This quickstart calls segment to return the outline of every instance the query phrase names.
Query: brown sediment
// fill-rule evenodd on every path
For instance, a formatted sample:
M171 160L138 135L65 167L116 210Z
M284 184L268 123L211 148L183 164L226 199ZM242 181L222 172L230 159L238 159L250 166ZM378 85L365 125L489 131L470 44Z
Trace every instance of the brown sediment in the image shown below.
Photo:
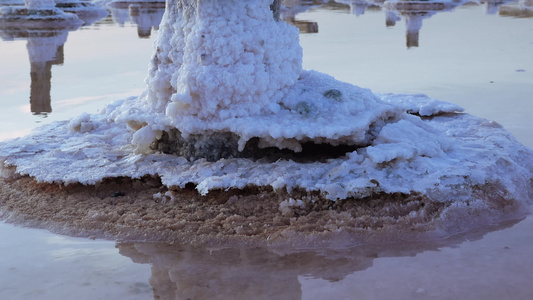
M407 235L426 232L432 228L432 220L439 216L447 204L430 202L422 195L382 194L369 198L332 201L324 199L317 193L309 193L302 191L284 192L274 191L270 188L252 187L241 190L213 191L205 196L200 196L193 187L182 189L169 190L160 183L159 179L148 177L136 180L125 178L106 179L100 184L87 186L79 184L65 185L38 183L28 176L10 180L4 179L0 188L0 207L1 217L9 222L48 229L63 234L88 237L92 236L130 241L158 241L172 243L215 244L239 243L252 245L283 244L306 246L327 243L336 237L341 237L346 243L373 242L385 240L400 228L408 228ZM301 200L298 205L280 207L280 203L291 198ZM160 192L162 197L153 197Z
M199 195L192 185L183 189L169 189L161 184L158 178L149 177L133 180L129 178L119 178L107 179L96 185L71 184L67 185L40 183L28 177L20 177L16 179L3 179L0 188L0 218L12 223L47 229L58 233L77 236L116 239L123 241L144 241L206 245L231 245L312 247L323 246L345 247L363 243L378 243L441 238L449 233L443 231L442 222L448 222L458 232L463 230L460 220L453 220L454 216L466 220L467 227L476 227L468 222L477 223L476 213L480 215L488 212L474 208L454 208L451 202L430 201L425 195L413 194L377 194L372 197L332 201L325 199L315 192L311 193L299 190L289 193L264 187L212 191L206 196ZM519 208L513 201L498 197L487 202L489 211L507 211L505 215L514 217ZM494 186L489 190L494 196ZM460 212L450 215L450 211Z

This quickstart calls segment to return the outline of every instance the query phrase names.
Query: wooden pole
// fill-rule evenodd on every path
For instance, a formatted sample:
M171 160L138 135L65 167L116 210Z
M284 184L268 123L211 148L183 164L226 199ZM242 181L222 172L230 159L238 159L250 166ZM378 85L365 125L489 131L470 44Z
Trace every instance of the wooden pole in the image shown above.
M279 21L280 19L280 14L281 0L273 0L273 2L270 7L273 13L274 20Z

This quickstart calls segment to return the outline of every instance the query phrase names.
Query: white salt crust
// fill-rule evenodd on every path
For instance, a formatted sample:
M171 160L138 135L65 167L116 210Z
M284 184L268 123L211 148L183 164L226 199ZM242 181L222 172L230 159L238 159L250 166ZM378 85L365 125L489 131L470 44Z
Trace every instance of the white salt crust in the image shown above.
M330 159L322 163L299 163L289 160L282 160L272 163L247 159L222 159L213 163L202 160L190 161L181 157L159 153L145 154L136 154L131 143L134 133L126 124L118 123L109 118L111 112L135 102L136 97L114 103L99 115L84 114L70 121L58 122L36 129L31 135L1 143L0 148L4 176L28 175L40 182L95 184L104 178L125 176L137 179L146 175L160 176L164 185L184 187L189 182L196 184L199 192L205 194L214 189L242 188L255 185L284 189L302 188L311 191L320 191L324 197L333 200L351 197L358 198L381 192L390 193L417 193L438 195L437 201L464 200L471 196L472 187L492 183L503 185L514 198L529 202L533 164L533 151L520 144L498 124L463 113L444 114L425 119L404 112L400 120L385 125L370 146L360 148L337 159ZM396 108L413 107L411 103L405 104L409 96L401 95ZM433 106L449 107L451 105L427 98L427 103ZM394 95L387 95L388 106L394 103ZM420 95L411 97L420 101ZM421 105L419 110L429 109Z

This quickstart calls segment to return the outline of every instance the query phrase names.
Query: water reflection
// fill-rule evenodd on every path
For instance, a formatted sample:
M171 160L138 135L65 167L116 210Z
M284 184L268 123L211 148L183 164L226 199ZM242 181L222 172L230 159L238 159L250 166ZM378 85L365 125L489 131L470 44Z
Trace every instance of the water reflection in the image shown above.
M525 17L533 17L533 0L486 0L478 2L472 2L469 0L337 0L328 2L308 0L283 0L282 19L291 24L299 28L302 33L317 33L319 26L318 22L297 20L297 15L305 12L311 9L325 9L345 12L357 16L363 16L367 10L378 11L384 11L385 15L385 27L394 27L398 21L404 19L406 24L406 44L407 48L418 47L421 28L424 20L442 12L450 12L463 5L484 5L486 14L494 14L498 13L502 16Z
M133 262L141 264L151 264L151 273L150 283L153 289L154 299L302 299L302 288L298 277L303 276L322 279L333 282L343 280L346 276L372 267L374 260L385 257L413 257L420 253L428 251L438 251L444 247L456 247L466 241L474 241L482 239L485 234L509 228L517 224L517 220L454 237L443 241L382 245L369 245L348 249L334 250L330 249L299 251L289 251L260 248L247 249L243 248L227 248L221 249L195 248L188 246L148 243L120 243L116 245L122 255L131 258Z
M4 41L21 40L27 40L27 48L30 64L30 75L31 79L30 90L30 111L35 115L46 115L52 112L51 99L51 91L52 65L62 65L64 62L64 45L67 39L69 31L73 31L80 28L80 23L70 24L49 22L43 22L30 26L26 25L18 27L11 24L2 24L0 27L0 38ZM68 6L71 10L81 13L78 17L87 23L92 23L106 16L107 12L91 3L85 4L77 0L61 0L56 3L62 3L64 7ZM18 6L21 4L15 0L9 0L6 4Z
M300 29L300 33L318 33L318 23L316 22L304 20L296 20L296 15L306 12L310 9L319 7L324 4L320 1L296 0L282 0L283 6L281 12L281 20L282 20Z
M123 25L129 22L137 25L137 30L139 38L146 38L150 37L152 30L158 30L165 10L165 1L157 0L152 1L112 1L109 5L114 22Z
M108 15L108 12L102 7L88 0L55 0L55 7L66 13L71 13L76 15L78 19L82 21L84 26L92 25L96 21ZM0 3L0 7L5 6L13 6L21 9L28 5L35 5L29 0L27 5L24 0L2 0ZM52 26L57 26L59 23L52 23ZM12 27L21 27L16 24Z
M68 35L66 30L61 32L56 32L51 35L28 37L27 47L29 55L31 68L30 109L33 115L52 113L50 92L51 90L51 79L52 75L51 71L52 65L62 65L64 61L63 47Z
M299 28L302 33L318 33L320 24L314 20L302 20L297 17L311 10L332 10L357 16L361 16L369 10L380 10L384 12L385 20L385 26L392 27L403 19L406 25L406 44L407 48L420 46L420 34L423 22L440 12L451 11L463 5L486 7L485 12L490 13L498 11L500 16L526 18L533 17L533 0L489 0L477 3L460 0L433 0L425 1L379 0L339 0L326 2L322 0L284 0L281 14L283 20ZM28 29L0 28L3 40L16 39L28 39L27 47L31 68L31 91L30 100L32 113L38 115L51 113L52 109L50 101L51 75L51 69L53 65L61 65L63 61L63 45L67 35L67 31L78 29L78 25L61 33L57 29L48 29L36 28L32 31ZM109 5L114 21L119 24L130 22L137 25L139 37L149 37L153 30L157 30L164 12L164 1L160 0L152 1L114 1ZM81 0L57 0L55 4L63 10L76 13L86 24L91 24L108 14L87 1ZM0 6L19 6L24 5L24 0L5 0L0 2Z
M501 6L508 3L513 3L517 1L515 0L484 0L479 2L483 5L485 5L485 12L488 14L497 14L499 10L500 6Z
M335 2L346 4L349 8L349 13L355 15L355 16L359 16L363 15L366 11L367 9L371 9L371 8L380 10L379 9L382 4L383 4L383 0L379 0L375 1L371 0L336 0Z
M105 17L109 14L104 8L100 6L95 4L91 1L87 0L55 0L57 9L58 7L65 12L72 13L76 14L80 20L84 21L84 26L88 26Z
M51 80L52 74L51 70L53 65L62 65L64 61L64 55L63 48L68 36L68 29L21 30L5 29L0 31L2 40L26 39L28 44L26 46L28 53L30 64L31 85L30 86L30 109L33 115L45 115L52 112L51 103Z
M533 0L520 0L517 5L504 5L500 7L499 8L498 13L499 11L499 16L507 17L524 18L533 18Z
M422 26L423 20L431 17L440 12L445 12L454 10L457 7L462 5L467 1L385 1L384 7L388 13L386 22L387 26L394 26L395 22L390 21L396 18L396 20L403 18L406 24L406 45L408 48L413 47L419 47L419 36Z

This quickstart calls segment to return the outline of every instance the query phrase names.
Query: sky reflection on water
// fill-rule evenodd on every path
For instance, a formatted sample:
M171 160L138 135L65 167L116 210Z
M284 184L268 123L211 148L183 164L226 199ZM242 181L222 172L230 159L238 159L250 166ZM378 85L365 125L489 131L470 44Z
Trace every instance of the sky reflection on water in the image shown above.
M5 299L246 299L323 299L327 298L360 299L531 299L533 289L529 283L533 270L530 249L533 238L533 217L524 220L509 222L460 235L441 241L383 245L369 245L345 249L290 250L286 249L196 248L184 245L172 245L148 243L121 243L56 236L45 231L19 228L0 223L0 233L5 241L0 248L3 254L0 260L0 298Z

